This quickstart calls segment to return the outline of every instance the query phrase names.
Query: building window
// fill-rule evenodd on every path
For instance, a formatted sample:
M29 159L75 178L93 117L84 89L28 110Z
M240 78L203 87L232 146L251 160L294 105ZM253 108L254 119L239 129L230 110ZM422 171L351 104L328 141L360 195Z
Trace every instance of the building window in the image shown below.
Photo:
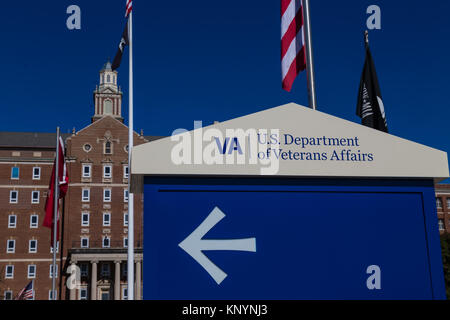
M88 292L87 288L83 287L85 288L80 288L79 296L79 300L87 300L88 298Z
M17 220L17 216L15 215L9 215L8 218L8 228L16 228Z
M110 75L107 75L107 81L105 82L110 83Z
M40 192L38 191L32 191L32 198L31 203L34 204L38 204L40 199L39 200Z
M83 164L82 169L82 177L85 178L91 178L91 165L89 164Z
M15 240L7 240L7 253L15 253Z
M83 150L86 152L90 152L92 150L92 146L90 144L86 143L85 145L84 143Z
M12 167L11 170L11 179L17 180L18 178L19 180L19 167Z
M81 218L81 226L89 226L89 213L87 212L83 212Z
M30 240L29 243L29 253L36 253L37 251L37 240Z
M124 165L126 166L123 166L123 177L124 179L128 179L129 176L128 165Z
M436 198L436 206L438 209L442 209L442 202L441 198Z
M10 203L13 204L17 204L18 202L18 191L14 190L10 191Z
M439 219L438 221L439 231L444 231L445 229L444 221L443 219Z
M38 228L38 217L39 219L38 215L31 215L30 218L30 228Z
M110 141L106 141L104 145L104 154L112 154L112 143Z
M124 202L127 203L128 203L128 200L129 196L128 196L129 194L128 189L124 189Z
M82 263L80 266L81 273L81 277L87 277L88 275L88 264L86 263Z
M50 265L49 274L50 278L53 278L53 264ZM55 275L57 279L58 277L58 266L56 263L56 267L55 269L56 273Z
M14 266L12 265L7 265L5 269L5 279L13 279L14 277Z
M12 291L8 290L4 291L4 300L12 300Z
M111 202L111 189L104 189L103 196L103 201L106 202Z
M111 215L112 214L104 212L106 213L103 213L103 226L110 226L111 224Z
M447 205L447 210L449 210L450 212L450 198L448 198L446 199Z
M112 176L112 166L110 165L105 165L103 168L103 178L111 178Z
M58 254L59 248L59 241L57 241L56 244L56 251ZM54 247L50 246L50 253L53 253L53 248Z
M104 111L103 113L108 115L112 115L113 113L113 104L112 100L108 99L104 100Z
M41 168L39 167L34 167L33 170L33 180L40 180L41 174Z
M101 290L101 300L110 300L110 295L109 291L106 290L108 289L105 289Z
M90 189L87 189L83 188L82 191L82 202L89 202L90 200Z
M89 238L85 237L81 238L81 248L89 248Z
M55 296L57 296L57 291L56 289L53 293L52 290L49 290L49 300L53 300L53 296L57 297Z
M104 236L103 238L102 245L103 248L109 248L110 246L110 238L108 236Z
M101 266L101 274L102 276L109 277L110 275L110 264L106 263L103 263Z
M123 300L127 300L128 298L128 292L127 287L123 287L122 290L122 298Z
M126 212L124 213L123 222L124 222L123 224L126 228L128 225L128 213Z
M128 248L128 239L129 238L125 237L123 239L123 246L124 248Z
M36 276L36 265L28 265L28 279L34 279Z

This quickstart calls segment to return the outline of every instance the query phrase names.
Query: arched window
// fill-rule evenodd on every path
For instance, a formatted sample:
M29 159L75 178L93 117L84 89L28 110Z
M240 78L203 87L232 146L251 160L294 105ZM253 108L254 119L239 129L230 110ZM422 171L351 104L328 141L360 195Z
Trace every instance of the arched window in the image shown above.
M113 113L113 104L112 100L108 100L110 99L104 101L104 114L112 115Z
M110 75L107 75L107 83L110 83Z
M106 141L105 144L105 154L112 154L112 145L110 141Z

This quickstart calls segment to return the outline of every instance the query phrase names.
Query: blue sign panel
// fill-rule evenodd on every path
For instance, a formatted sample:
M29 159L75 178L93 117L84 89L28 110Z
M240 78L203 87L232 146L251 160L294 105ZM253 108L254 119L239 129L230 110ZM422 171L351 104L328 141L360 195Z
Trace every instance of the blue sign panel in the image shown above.
M433 187L432 181L393 182L389 181L312 180L262 181L221 179L215 181L154 179L146 178L144 190L144 299L228 299L232 300L255 299L446 299Z

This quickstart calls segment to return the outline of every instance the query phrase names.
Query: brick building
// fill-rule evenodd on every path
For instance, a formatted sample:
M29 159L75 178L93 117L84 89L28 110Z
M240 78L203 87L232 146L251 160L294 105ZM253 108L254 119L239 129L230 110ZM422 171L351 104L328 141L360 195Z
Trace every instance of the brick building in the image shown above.
M450 233L450 184L438 184L435 186L436 196L436 204L438 216L439 230L441 234L445 232Z
M128 218L128 129L123 123L121 112L122 93L117 84L117 72L112 70L108 62L100 72L100 83L94 91L94 113L88 126L77 132L62 135L65 142L66 158L70 181L68 192L64 200L60 242L57 249L57 296L63 299L127 299L127 278L126 273ZM32 278L35 282L35 299L48 300L52 294L51 290L52 256L50 242L50 229L42 227L46 196L55 154L56 137L54 133L0 132L0 293L3 299L12 299ZM140 299L142 291L142 227L143 199L142 194L135 194L135 298ZM66 286L68 266L79 268L81 287L76 290L68 290ZM134 144L138 145L159 138L147 137L134 133Z

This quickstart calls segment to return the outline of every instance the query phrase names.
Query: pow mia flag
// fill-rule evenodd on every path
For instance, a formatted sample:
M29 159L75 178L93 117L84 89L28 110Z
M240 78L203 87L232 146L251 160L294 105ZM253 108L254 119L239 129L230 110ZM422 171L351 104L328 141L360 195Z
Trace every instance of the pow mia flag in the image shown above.
M387 133L388 131L384 106L373 59L370 51L368 39L368 33L366 30L365 35L366 56L364 67L360 83L357 105L357 109L356 113L362 120L362 124L364 125Z
M123 53L125 48L125 46L129 45L128 24L128 20L122 35L121 41L120 41L118 50L112 64L112 70L115 70L120 67L121 62Z

